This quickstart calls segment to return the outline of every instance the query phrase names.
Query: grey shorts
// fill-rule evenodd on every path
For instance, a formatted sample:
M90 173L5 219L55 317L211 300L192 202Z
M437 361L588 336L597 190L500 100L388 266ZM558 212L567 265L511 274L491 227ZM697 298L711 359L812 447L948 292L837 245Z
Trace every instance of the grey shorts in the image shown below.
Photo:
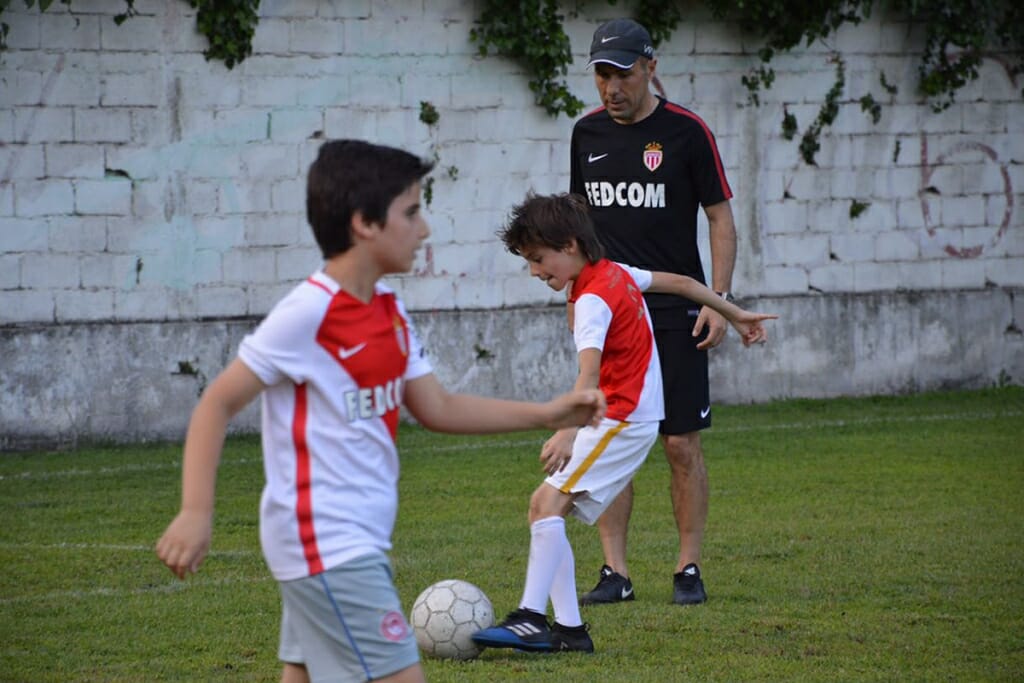
M279 583L283 606L278 656L283 662L304 665L312 683L362 682L390 675L419 662L419 654L413 633L404 616L392 578L390 562L382 552L359 557L317 575Z

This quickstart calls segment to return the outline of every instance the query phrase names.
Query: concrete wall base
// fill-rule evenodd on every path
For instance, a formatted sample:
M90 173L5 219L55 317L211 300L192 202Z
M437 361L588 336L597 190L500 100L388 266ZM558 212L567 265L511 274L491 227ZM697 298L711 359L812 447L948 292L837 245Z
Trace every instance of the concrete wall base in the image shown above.
M982 290L773 297L744 302L751 309L780 314L780 320L768 324L772 340L765 346L744 350L735 333L712 356L712 396L716 402L730 404L786 399L909 393L939 389L977 388L1024 381L1024 289L991 288ZM188 322L109 323L15 326L0 327L0 450L71 447L88 442L136 442L183 439L189 416L204 387L231 360L242 337L256 325L255 319ZM493 310L418 312L412 314L440 379L449 389L510 398L540 400L573 386L575 357L563 307ZM233 433L258 431L259 411L255 403L233 421Z

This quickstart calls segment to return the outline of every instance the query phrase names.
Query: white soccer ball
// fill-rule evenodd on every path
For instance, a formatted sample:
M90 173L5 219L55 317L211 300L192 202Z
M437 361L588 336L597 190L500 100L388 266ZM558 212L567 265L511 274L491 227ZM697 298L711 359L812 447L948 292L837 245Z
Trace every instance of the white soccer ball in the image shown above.
M412 608L410 622L413 628L418 645L423 652L439 658L465 660L472 659L480 653L480 648L473 643L470 636L479 630L491 627L495 622L492 604L482 590L467 581L449 579L438 582L425 589L416 599Z

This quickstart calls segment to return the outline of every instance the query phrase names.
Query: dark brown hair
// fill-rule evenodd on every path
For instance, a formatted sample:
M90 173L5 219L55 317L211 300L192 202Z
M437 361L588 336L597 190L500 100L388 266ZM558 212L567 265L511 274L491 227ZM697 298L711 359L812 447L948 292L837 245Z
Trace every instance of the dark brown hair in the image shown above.
M368 143L362 140L343 140L328 141L320 147L317 159L311 164L308 175L306 203L307 219L312 228L317 243L325 259L346 251L352 246L351 221L355 212L360 212L366 221L382 224L386 221L388 208L395 198L432 170L432 164L400 149Z
M581 253L589 263L595 263L604 257L604 249L596 235L586 202L582 196L568 193L545 196L531 194L527 195L525 201L513 208L508 223L498 234L508 251L516 255L521 255L532 247L542 246L561 251L576 242Z

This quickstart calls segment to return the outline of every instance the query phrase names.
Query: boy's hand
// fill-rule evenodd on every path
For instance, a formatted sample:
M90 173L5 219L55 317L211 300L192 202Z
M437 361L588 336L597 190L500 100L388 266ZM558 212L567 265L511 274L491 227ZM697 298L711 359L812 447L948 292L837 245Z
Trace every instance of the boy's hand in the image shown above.
M765 329L761 323L762 321L772 319L777 319L778 315L768 314L762 314L745 311L731 324L739 331L744 346L748 347L755 343L762 344L766 342L768 337Z
M540 459L544 471L549 475L563 470L571 458L574 440L577 432L576 428L567 428L558 431L544 443L540 455Z
M547 426L553 429L561 429L566 427L587 426L597 426L606 413L607 405L603 393L598 389L587 389L574 391L560 396L551 401L548 405L551 410L550 420Z
M184 579L187 574L196 572L206 555L210 545L212 521L210 514L182 510L173 520L157 543L156 552L160 560L180 579Z

